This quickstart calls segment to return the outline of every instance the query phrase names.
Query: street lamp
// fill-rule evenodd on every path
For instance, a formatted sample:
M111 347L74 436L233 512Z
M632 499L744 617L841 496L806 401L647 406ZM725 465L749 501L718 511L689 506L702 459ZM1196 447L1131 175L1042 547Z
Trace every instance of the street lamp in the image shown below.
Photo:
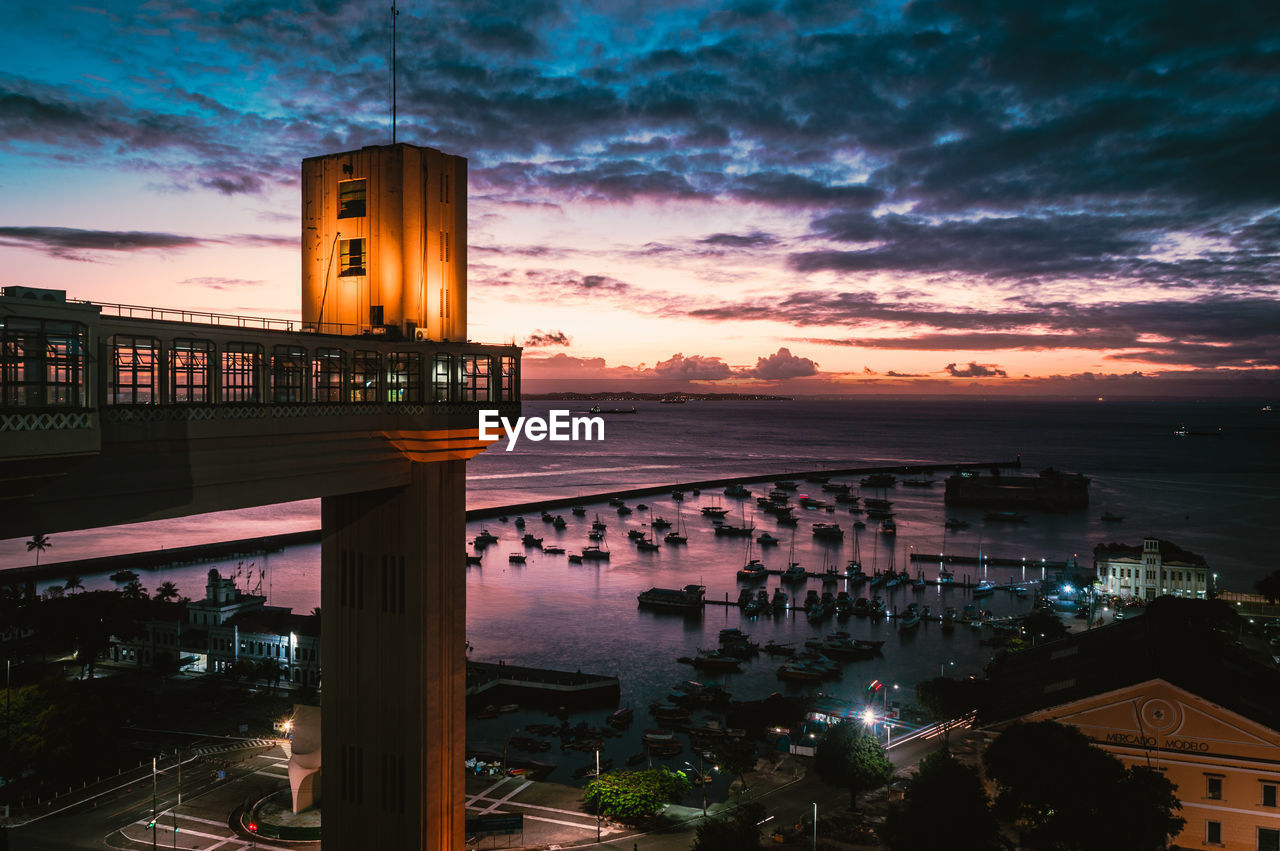
M956 663L952 660L948 660L950 661L944 663L940 663L940 678L945 677L945 670L947 665L954 667Z
M813 834L812 845L813 851L816 851L817 829L818 820L817 819L817 802L812 802L813 810Z
M699 764L697 769L699 782L702 792L702 810L704 821L707 816L707 803L706 778L703 769L703 751L698 751ZM692 770L693 766L687 760L684 764Z

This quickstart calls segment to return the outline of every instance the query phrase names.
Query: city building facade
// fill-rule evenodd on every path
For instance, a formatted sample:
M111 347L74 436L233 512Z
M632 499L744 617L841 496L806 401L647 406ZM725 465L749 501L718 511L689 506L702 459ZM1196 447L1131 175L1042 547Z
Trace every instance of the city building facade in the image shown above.
M1167 541L1149 537L1141 545L1099 544L1094 551L1097 581L1103 593L1131 599L1150 600L1163 595L1168 595L1204 599L1213 588L1213 575L1203 557L1181 549Z

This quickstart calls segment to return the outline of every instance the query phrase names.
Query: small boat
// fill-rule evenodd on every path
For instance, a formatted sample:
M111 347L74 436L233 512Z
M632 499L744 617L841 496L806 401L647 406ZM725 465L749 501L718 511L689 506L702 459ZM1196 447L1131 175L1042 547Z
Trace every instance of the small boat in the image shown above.
M621 507L624 505L624 501L620 498L615 498L608 499L608 505L611 507Z
M794 491L798 489L798 483L790 480L782 480L775 482L775 487L782 490Z
M1180 424L1173 432L1173 436L1183 437L1190 436L1191 432L1189 428L1184 424Z
M126 569L121 569L109 575L114 582L121 583L136 581L139 577L137 573L131 570Z
M545 546L542 550L544 554L565 554L565 548L558 546Z
M518 516L514 521L514 525L518 528L523 529L525 526L526 521L522 516Z
M792 656L796 653L795 649L792 645L780 643L770 640L763 648L766 653L770 655Z
M604 532L607 528L607 524L603 522L597 514L595 519L592 524L592 531Z
M481 566L481 556L467 554L465 557L465 562L466 566Z
M628 707L623 708L619 708L609 715L605 722L615 727L620 727L628 725L632 722L634 714L633 708Z
M507 560L511 563L516 563L521 564L525 563L527 559L525 553L510 553Z
M636 540L636 546L638 551L650 552L660 550L660 545L646 537Z
M553 528L558 529L562 529L566 528L567 524L565 520L562 515L557 515L552 522Z
M643 503L638 503L636 507L639 510L644 511L648 511L648 506Z
M838 524L816 523L812 527L812 531L813 537L825 540L835 540L839 541L843 540L844 532Z
M986 597L992 595L996 589L995 584L986 580L982 580L977 584L972 593L974 598Z
M584 506L576 505L571 508L571 512L574 516L578 517L582 517L586 515L586 510Z
M473 540L473 544L478 547L485 546L489 544L498 542L499 537L490 533L487 529L483 529Z
M744 498L750 496L752 493L741 484L733 484L725 488L723 492L725 496L740 498Z
M728 509L720 506L705 506L700 509L703 516L715 518L722 518L727 515Z
M939 572L937 583L939 585L955 585L955 580L954 573L944 569Z
M796 526L799 519L789 514L779 514L777 517L777 522L779 526Z
M860 484L862 487L879 488L885 488L892 487L897 481L896 475L886 473L876 473L861 479Z
M604 532L596 530L592 530L588 532L588 539L592 541L602 541L604 537Z
M617 508L617 512L620 516L624 516L629 515L633 512L631 508L627 506L623 505Z
M775 611L782 611L786 609L789 601L789 595L780 587L775 590L771 600L771 608Z
M881 534L888 536L896 535L897 530L895 521L891 518L883 519L881 526Z
M599 560L606 561L610 559L609 551L603 550L597 546L589 546L584 548L581 558L585 560Z
M664 537L664 542L671 544L687 544L687 537L679 534L674 531L667 533Z
M634 540L638 540L646 537L646 533L642 530L638 529L632 529L627 531L628 539Z
M531 533L527 533L522 537L521 542L524 546L541 548L542 546L543 538L536 537Z
M678 490L671 493L671 498L676 502L683 501L684 497L684 493Z
M657 517L650 521L650 527L654 529L664 529L672 527L672 523L661 517Z
M757 581L766 579L768 575L766 569L758 559L753 559L737 572L737 579L750 582Z
M756 539L759 544L763 546L768 545L775 545L779 543L779 539L767 532L763 533Z
M575 564L581 564L583 561L583 556L579 554L570 554L567 556L569 563Z
M1027 515L1018 513L1013 511L990 511L984 513L984 520L991 522L1025 522L1027 519Z
M921 621L921 617L918 611L910 611L909 611L897 619L898 627L900 631L909 630L913 630L919 627Z
M808 572L797 563L791 563L782 575L782 581L789 583L798 583L807 581L808 577Z
M694 667L700 670L730 671L735 672L740 671L740 659L717 650L708 651L700 650L692 663Z

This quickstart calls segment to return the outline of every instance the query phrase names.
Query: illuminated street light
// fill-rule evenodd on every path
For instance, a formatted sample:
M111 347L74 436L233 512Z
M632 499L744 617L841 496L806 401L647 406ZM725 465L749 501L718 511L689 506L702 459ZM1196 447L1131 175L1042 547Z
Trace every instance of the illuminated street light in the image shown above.
M864 724L873 725L876 723L877 717L873 708L867 707L861 714L861 718Z

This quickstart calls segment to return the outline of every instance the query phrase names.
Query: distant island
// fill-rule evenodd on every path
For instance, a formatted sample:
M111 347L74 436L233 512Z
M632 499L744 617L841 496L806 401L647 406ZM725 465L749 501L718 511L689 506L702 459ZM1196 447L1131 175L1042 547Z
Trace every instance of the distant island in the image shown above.
M761 394L725 393L650 393L626 391L589 393L563 392L536 394L523 394L522 398L527 401L653 401L671 403L678 403L690 401L791 401L791 397Z

